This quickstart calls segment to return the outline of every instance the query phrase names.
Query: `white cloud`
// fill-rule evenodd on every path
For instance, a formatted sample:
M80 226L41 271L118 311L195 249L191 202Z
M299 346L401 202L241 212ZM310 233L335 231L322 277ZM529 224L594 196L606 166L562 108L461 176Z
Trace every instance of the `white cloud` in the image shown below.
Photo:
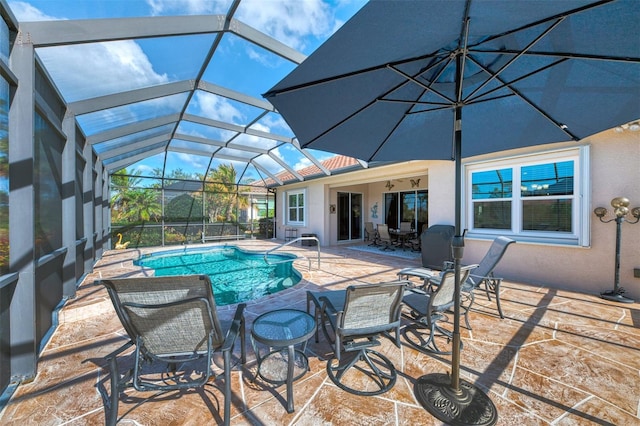
M139 45L133 41L121 41L83 45L66 46L38 49L38 54L44 63L63 93L68 92L72 87L75 92L73 96L74 100L86 98L168 82L167 76L156 73L147 57Z
M270 131L270 129L267 125L260 123L254 123L251 127L251 128L259 131L268 132Z
M308 36L325 37L333 31L333 14L329 5L321 0L303 0L299 1L283 0L244 0L235 18L270 35L280 41L301 51L304 47L304 38Z
M197 93L196 98L197 103L203 116L211 119L235 123L242 122L243 116L241 112L237 109L226 99L219 96L206 93Z
M285 121L280 114L268 114L261 119L259 123L256 123L251 126L251 128L268 132L271 132L285 136L290 135L291 131Z
M175 153L180 163L184 164L183 171L189 173L193 169L195 172L204 173L209 162L210 157L205 154L199 155L188 154L182 153Z
M333 32L343 22L336 22L331 6L322 0L243 0L234 17L242 22L254 27L259 30L294 48L301 50L305 47L304 39L309 36L324 38ZM230 0L222 1L200 0L146 0L154 15L164 15L172 13L185 14L226 14L231 4Z
M153 175L154 168L150 166L143 164L134 164L135 168L131 170L128 170L129 173L135 174L135 172L139 172L140 175L145 176L149 176Z
M189 15L202 14L223 14L227 12L231 3L231 0L222 1L220 0L215 1L209 0L146 0L154 15L162 15L172 13L176 13Z
M38 9L34 7L30 4L25 2L17 1L16 2L10 1L9 4L10 7L17 19L21 22L46 21L51 20L58 20L63 18L54 17L45 14Z
M311 161L307 158L305 157L300 161L294 165L293 164L293 169L297 171L303 169L312 165Z

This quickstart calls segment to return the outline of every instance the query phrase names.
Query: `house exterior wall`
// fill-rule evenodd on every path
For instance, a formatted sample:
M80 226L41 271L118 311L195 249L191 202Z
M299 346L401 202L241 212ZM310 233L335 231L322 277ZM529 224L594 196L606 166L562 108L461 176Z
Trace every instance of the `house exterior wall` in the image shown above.
M610 130L578 142L567 142L492 154L465 159L464 163L491 160L585 145L590 145L590 197L588 229L591 235L589 247L581 247L520 242L510 247L496 271L497 275L517 281L596 294L614 288L615 242L616 227L614 222L602 224L592 212L595 207L604 206L611 212L610 200L618 196L625 196L631 200L631 207L640 206L640 132L617 132ZM279 206L283 206L282 195L290 188L307 187L309 200L308 227L298 233L313 232L321 236L322 245L336 245L337 216L329 213L329 204L336 204L337 191L362 192L364 201L364 221L384 223L383 193L389 191L385 186L388 179L394 186L391 191L410 189L409 178L421 178L420 189L428 188L429 194L429 224L455 224L455 184L454 163L449 161L412 161L404 163L352 172L283 187L278 190ZM625 288L627 296L640 301L640 278L634 278L634 268L640 268L640 224L630 224L634 217L628 216L629 221L622 224L620 286ZM465 240L464 263L480 262L492 240L469 238ZM372 218L372 207L377 203L378 218ZM280 218L278 226L283 226Z
M594 208L602 206L608 209L610 219L613 209L610 204L611 199L620 196L628 197L632 207L640 206L640 132L628 132L620 133L610 130L582 140L579 145L589 144L591 148L590 163L590 223L591 243L589 247L580 247L536 244L519 242L510 247L496 271L497 275L510 279L562 289L568 289L595 294L614 288L616 222L602 223L593 213ZM640 223L634 224L624 222L621 228L620 286L626 290L625 295L636 300L640 300L640 278L634 277L634 268L640 268ZM464 257L465 263L474 263L480 260L490 245L490 241L466 239ZM575 146L574 142L543 146L545 150ZM510 155L539 152L541 147L509 152ZM484 159L499 158L500 154L481 158ZM634 221L633 217L628 214L627 219ZM470 160L477 161L479 157Z

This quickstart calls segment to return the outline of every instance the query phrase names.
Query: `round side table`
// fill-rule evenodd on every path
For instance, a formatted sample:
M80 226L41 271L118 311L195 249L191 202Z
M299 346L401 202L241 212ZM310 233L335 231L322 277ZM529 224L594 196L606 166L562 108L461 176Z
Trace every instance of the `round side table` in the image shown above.
M281 309L262 314L254 321L251 333L251 342L257 358L257 376L270 383L277 384L286 383L287 397L287 410L290 414L294 411L293 390L293 382L303 376L308 370L308 359L305 353L307 341L314 335L317 326L314 317L303 311L292 309ZM257 344L260 343L269 349L261 349ZM301 349L296 349L296 345L302 345Z

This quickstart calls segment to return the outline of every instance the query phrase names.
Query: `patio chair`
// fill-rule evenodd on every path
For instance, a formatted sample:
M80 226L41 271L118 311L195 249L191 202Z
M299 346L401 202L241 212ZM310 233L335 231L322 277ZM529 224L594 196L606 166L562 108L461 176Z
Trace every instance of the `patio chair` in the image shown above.
M117 420L119 396L126 388L133 387L139 391L167 391L203 387L209 380L212 374L212 358L214 351L222 351L224 376L224 424L228 425L230 421L231 388L230 375L232 366L231 357L237 337L241 341L241 363L246 363L245 339L244 304L239 304L229 330L223 333L217 314L210 279L204 275L176 276L106 279L100 281L106 288L119 318L130 340L123 346L107 356L110 372L111 394L106 403L108 410L105 415L107 425L115 425ZM133 345L133 365L125 374L119 371L119 358L124 358L123 353Z
M411 222L405 221L404 221L400 223L400 231L406 232L410 232L412 230L411 227Z
M389 230L388 225L384 224L377 224L378 241L382 246L382 250L389 250L393 251L393 241L390 234Z
M448 343L452 337L451 332L441 327L438 323L447 318L445 313L454 306L455 274L454 270L445 270L440 278L438 283L433 292L414 288L407 288L402 302L411 310L411 317L414 323L404 329L405 340L417 349L423 352L442 354L450 354L452 351L444 351L439 348L436 342L436 337L443 336L447 338ZM471 270L478 265L471 265L461 268L461 283L467 279ZM426 327L429 331L428 337L424 338L420 330Z
M376 230L375 230L373 222L365 222L365 240L367 241L371 241L371 245L377 245L377 237Z
M497 309L501 319L505 319L501 308L500 299L500 285L503 279L494 276L494 270L504 255L508 247L516 241L503 236L499 236L493 241L488 251L479 263L477 268L472 272L462 286L461 291L467 296L469 303L465 305L465 320L467 328L471 329L468 320L467 314L474 301L473 290L483 284L488 300L491 301L491 294L494 294L496 301Z
M475 301L474 290L483 284L488 300L491 301L491 293L495 296L497 309L501 319L505 319L501 308L500 297L500 285L503 278L495 277L493 272L504 255L508 247L515 241L506 237L500 236L495 239L487 252L476 268L463 283L461 288L462 296L462 306L466 328L471 329L468 317L468 313ZM434 271L430 271L431 276L427 276L423 271L412 271L406 270L398 273L399 277L418 276L424 279L428 287L432 287L438 285L439 278ZM444 268L453 268L453 263L448 261L443 264Z
M394 386L397 376L393 363L385 356L371 348L380 345L378 338L382 333L391 339L396 346L400 347L399 335L401 307L401 302L406 282L394 282L366 285L350 286L345 290L318 292L307 292L307 309L310 310L310 302L314 303L316 317L322 325L325 336L334 349L334 356L327 361L327 372L330 379L341 389L354 394L368 396L384 393ZM390 332L395 332L395 338L391 338Z

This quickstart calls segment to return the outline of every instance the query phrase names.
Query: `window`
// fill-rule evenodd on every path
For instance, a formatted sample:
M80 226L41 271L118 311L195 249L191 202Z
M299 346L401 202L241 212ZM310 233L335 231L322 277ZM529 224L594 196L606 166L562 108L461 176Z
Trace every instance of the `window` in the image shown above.
M588 204L584 197L588 192L583 188L588 182L588 146L574 149L490 162L470 164L466 166L466 181L470 183L467 189L467 227L471 235L481 236L510 235L522 241L541 242L575 245L588 245L588 232L583 230L589 219Z
M290 225L304 226L305 216L305 190L299 190L297 191L291 191L287 192L286 201L287 204L285 210L287 212L286 223Z

